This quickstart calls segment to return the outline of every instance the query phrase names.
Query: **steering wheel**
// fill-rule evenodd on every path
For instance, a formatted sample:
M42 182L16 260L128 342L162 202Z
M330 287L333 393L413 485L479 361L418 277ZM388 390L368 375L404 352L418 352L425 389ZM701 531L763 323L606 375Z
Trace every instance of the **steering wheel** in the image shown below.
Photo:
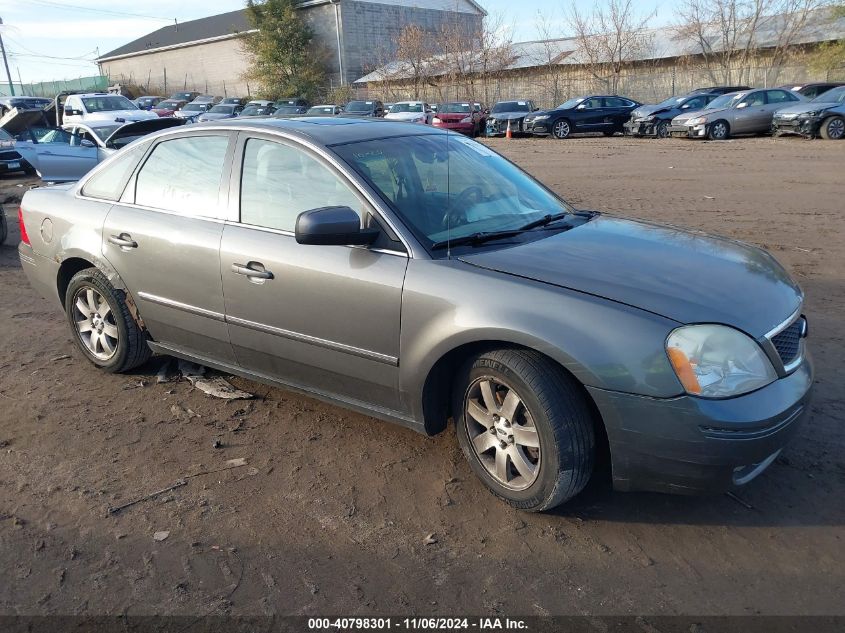
M443 228L465 225L468 221L466 214L467 209L480 203L484 200L483 190L479 186L473 185L463 190L451 204L449 209L442 219L442 224Z

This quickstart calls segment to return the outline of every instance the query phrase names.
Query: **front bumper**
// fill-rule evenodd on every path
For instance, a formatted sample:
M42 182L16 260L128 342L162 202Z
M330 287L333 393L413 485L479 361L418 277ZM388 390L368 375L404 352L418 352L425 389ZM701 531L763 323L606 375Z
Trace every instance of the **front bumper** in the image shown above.
M669 125L669 133L671 137L690 138L706 138L707 134L707 124L701 124L696 126L678 125Z
M656 131L654 121L639 121L629 120L623 124L623 132L625 135L636 136L656 136Z
M445 129L462 133L467 135L471 135L475 129L475 123L445 122L438 122L431 125L436 128Z
M794 434L809 406L813 381L812 362L807 352L804 362L791 374L755 392L724 400L710 400L686 396L669 399L658 399L588 388L603 418L609 441L612 463L614 488L624 491L638 490L690 494L725 491L748 483L769 466Z
M772 130L773 134L796 134L809 137L813 137L818 136L822 120L820 117L813 117L799 116L794 118L788 119L780 117L774 117L772 125Z
M498 120L494 122L488 122L486 128L486 136L490 137L503 136L507 133L508 121L506 120ZM512 134L517 134L524 133L524 120L522 119L510 121Z

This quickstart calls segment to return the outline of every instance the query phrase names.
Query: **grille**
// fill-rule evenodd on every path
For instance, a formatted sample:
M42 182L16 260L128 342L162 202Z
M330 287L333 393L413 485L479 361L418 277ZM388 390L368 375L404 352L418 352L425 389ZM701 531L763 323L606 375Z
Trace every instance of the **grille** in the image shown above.
M801 340L805 325L805 321L804 317L799 317L790 325L772 338L772 342L784 365L788 365L797 359L800 353Z
M16 151L2 151L0 154L0 160L7 161L12 161L21 159L21 155Z

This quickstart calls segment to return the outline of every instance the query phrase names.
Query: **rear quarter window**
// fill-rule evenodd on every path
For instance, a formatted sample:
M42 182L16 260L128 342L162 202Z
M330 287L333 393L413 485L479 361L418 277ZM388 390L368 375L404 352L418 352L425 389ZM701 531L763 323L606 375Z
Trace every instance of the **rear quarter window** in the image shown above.
M88 179L83 186L81 194L88 197L112 201L118 201L122 194L131 175L148 148L148 144L141 144L118 154L105 166Z

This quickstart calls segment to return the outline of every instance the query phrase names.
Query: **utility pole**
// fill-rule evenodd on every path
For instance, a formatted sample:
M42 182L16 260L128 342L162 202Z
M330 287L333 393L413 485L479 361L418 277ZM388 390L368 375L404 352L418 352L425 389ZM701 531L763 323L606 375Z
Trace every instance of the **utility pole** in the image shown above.
M2 34L0 34L0 51L2 51L2 55L4 63L9 86L10 92L10 96L15 96L15 92L10 72L5 49L2 38ZM0 18L0 26L4 25L3 24L2 18Z

